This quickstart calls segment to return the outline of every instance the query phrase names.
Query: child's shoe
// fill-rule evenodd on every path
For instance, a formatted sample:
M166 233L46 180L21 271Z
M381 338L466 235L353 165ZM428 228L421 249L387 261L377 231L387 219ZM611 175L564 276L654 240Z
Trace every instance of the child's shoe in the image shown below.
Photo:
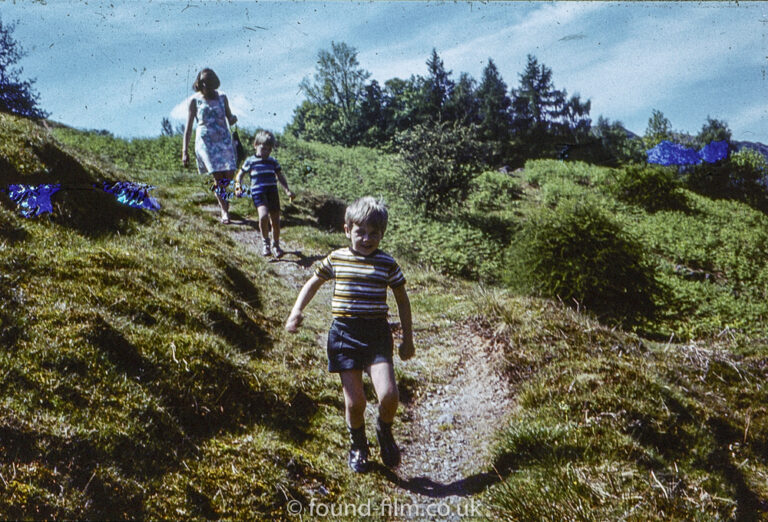
M263 240L262 251L262 256L267 257L271 256L271 251L270 247L269 242L268 240Z
M395 441L391 431L392 424L384 423L379 417L377 420L376 431L377 439L380 446L380 451L383 464L390 468L395 467L400 463L400 451Z
M281 248L278 242L273 241L272 244L272 251L275 257L277 258L281 258L284 254L284 252Z
M348 455L348 465L355 473L363 473L369 470L368 453L368 444L364 425L356 429L348 428L350 434L351 446Z

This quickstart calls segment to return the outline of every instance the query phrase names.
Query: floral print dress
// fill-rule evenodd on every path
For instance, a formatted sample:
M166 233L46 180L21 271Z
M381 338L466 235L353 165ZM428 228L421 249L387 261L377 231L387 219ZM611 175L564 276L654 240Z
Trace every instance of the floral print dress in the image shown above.
M195 142L195 151L199 174L237 170L236 157L232 139L227 122L225 106L225 96L217 94L216 98L209 100L198 94L194 97L197 107L196 113L197 127Z

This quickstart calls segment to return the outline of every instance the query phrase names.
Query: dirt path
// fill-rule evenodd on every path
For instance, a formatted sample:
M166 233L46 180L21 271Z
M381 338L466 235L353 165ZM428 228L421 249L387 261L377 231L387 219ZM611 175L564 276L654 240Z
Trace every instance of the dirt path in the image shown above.
M487 470L492 469L488 451L493 434L501 425L513 405L507 382L494 371L492 340L486 338L469 322L453 324L436 332L416 338L417 350L428 349L432 354L422 354L422 361L400 366L412 382L418 383L414 390L407 390L411 400L401 409L395 431L402 453L402 463L394 472L379 465L375 468L392 483L393 495L407 498L410 505L422 507L448 505L453 513L462 513L460 506L496 481L498 476ZM298 290L310 275L310 268L317 258L303 254L300 246L284 241L286 255L283 259L270 261L270 266L291 286ZM261 238L252 223L233 221L233 237L260 256ZM370 403L367 417L375 416L375 405ZM372 442L373 458L377 460L375 438ZM440 519L460 519L454 515ZM399 518L425 518L404 516Z

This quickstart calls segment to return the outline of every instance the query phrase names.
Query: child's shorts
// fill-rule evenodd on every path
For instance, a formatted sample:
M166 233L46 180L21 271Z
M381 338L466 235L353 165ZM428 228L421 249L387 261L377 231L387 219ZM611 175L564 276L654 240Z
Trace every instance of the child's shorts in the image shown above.
M260 206L266 206L269 211L279 211L280 207L279 195L277 187L269 187L257 192L252 192L251 195L254 205L258 208Z
M329 331L327 344L328 366L329 371L335 373L347 370L364 370L373 364L384 362L393 363L393 340L390 328L386 318L335 318Z

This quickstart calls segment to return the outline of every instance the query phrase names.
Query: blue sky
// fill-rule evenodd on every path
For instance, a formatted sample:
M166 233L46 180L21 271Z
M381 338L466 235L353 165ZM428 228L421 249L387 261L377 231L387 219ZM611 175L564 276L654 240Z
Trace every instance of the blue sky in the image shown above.
M282 131L304 97L297 87L302 78L313 75L319 49L329 49L332 41L344 42L357 49L359 62L378 81L426 74L426 61L434 47L455 79L464 71L477 80L491 57L509 88L517 86L528 53L552 69L554 85L592 101L592 120L601 115L620 121L634 133L643 134L653 108L662 111L675 129L696 134L709 116L727 121L735 139L768 143L768 2L666 2L364 2L236 1L0 0L0 17L4 22L19 21L14 35L29 53L20 63L25 78L34 78L42 107L51 113L50 118L79 128L106 129L122 137L158 136L163 116L181 124L184 117L183 107L198 69L209 66L217 72L241 125Z

